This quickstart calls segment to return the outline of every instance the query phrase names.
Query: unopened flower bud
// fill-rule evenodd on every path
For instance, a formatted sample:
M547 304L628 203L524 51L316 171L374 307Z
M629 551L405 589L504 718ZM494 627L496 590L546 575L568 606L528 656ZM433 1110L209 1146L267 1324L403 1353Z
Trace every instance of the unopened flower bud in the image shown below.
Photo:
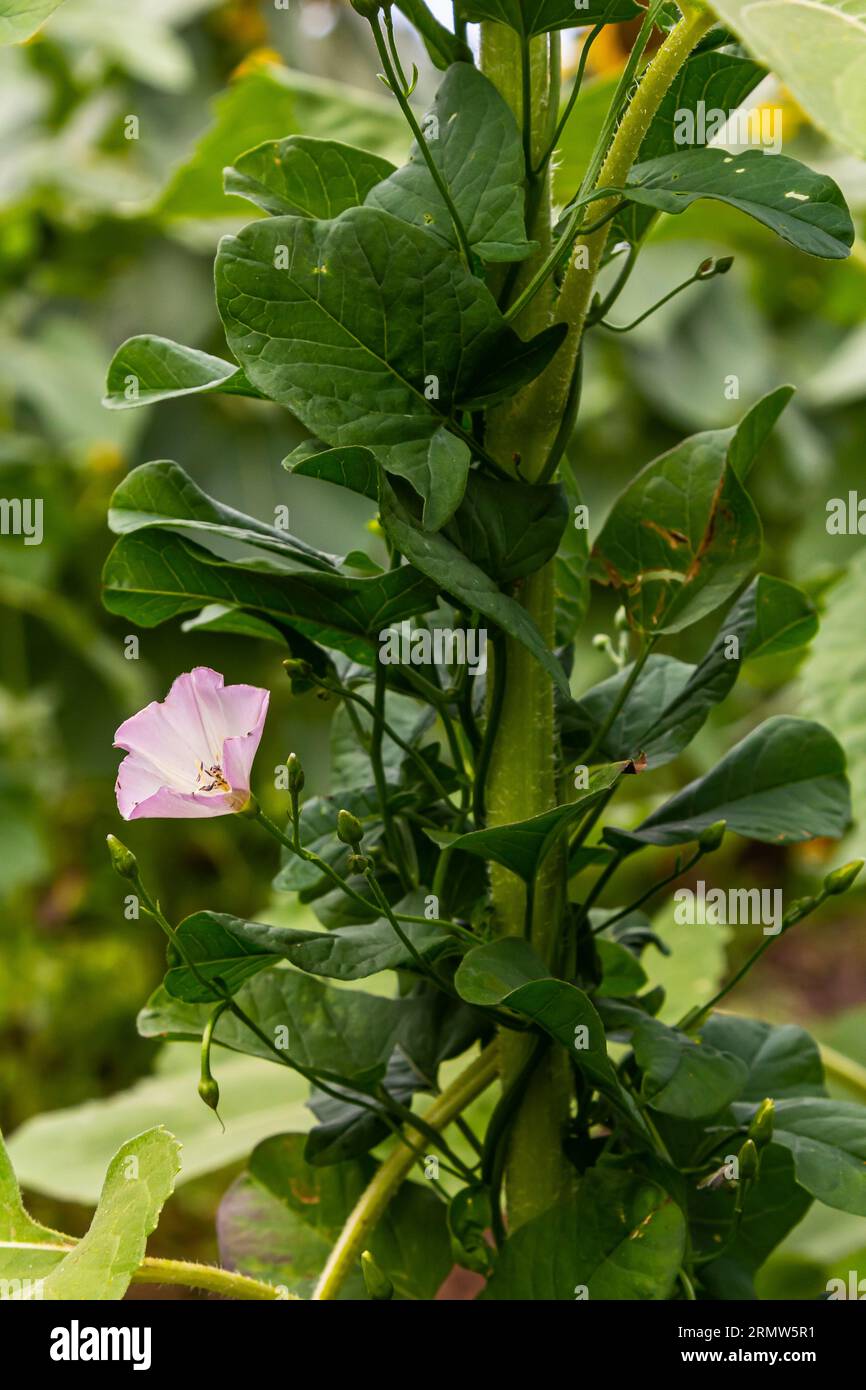
M748 1129L748 1139L752 1141L759 1150L769 1143L773 1135L774 1119L774 1101L768 1097L761 1104L753 1117Z
M751 1138L747 1138L739 1152L738 1159L738 1168L740 1180L751 1180L757 1176L759 1165L759 1155L755 1143Z
M720 847L723 841L726 830L726 820L720 820L703 829L698 842L700 850L704 853L712 853Z
M137 861L135 855L112 834L107 834L106 841L112 866L120 876L132 880L138 877Z
M370 1250L364 1250L361 1255L361 1263L364 1280L367 1292L372 1300L377 1301L389 1300L393 1297L394 1289L393 1283L377 1263Z
M337 823L337 837L344 843L356 850L363 837L363 828L359 819L347 810L343 809L338 812Z
M291 794L296 795L302 790L305 784L305 775L299 759L293 751L287 759L288 781L289 790Z
M218 1083L212 1076L205 1076L203 1075L199 1081L198 1090L199 1095L203 1102L212 1109L216 1111L219 1104L220 1094Z
M864 860L858 859L845 864L834 870L824 878L824 888L827 894L834 895L841 894L847 891L853 884L863 867Z

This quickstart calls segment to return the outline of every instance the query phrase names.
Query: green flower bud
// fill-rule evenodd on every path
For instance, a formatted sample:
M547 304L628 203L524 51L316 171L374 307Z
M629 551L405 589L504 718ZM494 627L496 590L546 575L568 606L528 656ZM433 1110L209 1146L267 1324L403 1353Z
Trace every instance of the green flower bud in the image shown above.
M364 1250L361 1256L361 1263L364 1280L367 1291L371 1299L377 1301L389 1300L393 1297L394 1289L392 1282L379 1266L369 1250Z
M350 0L352 7L364 18L371 19L375 17L379 10L385 8L381 0Z
M752 1141L759 1150L768 1144L772 1138L774 1125L774 1101L768 1097L761 1104L755 1114L748 1128L748 1139Z
M107 834L106 841L112 865L118 875L134 881L138 876L137 861L135 855L112 834Z
M820 905L820 900L814 896L807 896L796 900L791 904L785 913L782 922L782 932L795 925Z
M738 1154L738 1166L740 1180L751 1180L757 1176L759 1167L759 1155L755 1143L751 1138L747 1138Z
M212 1076L207 1075L203 1075L199 1081L198 1090L199 1096L209 1108L216 1111L219 1103L220 1093L218 1084Z
M720 847L723 841L726 830L726 820L719 820L704 829L699 838L699 848L704 853L712 853Z
M841 894L847 891L853 884L863 867L864 862L861 858L842 865L830 873L824 878L824 888L827 894L834 895Z
M337 823L337 835L341 842L350 846L357 851L363 836L363 828L359 819L347 810L343 809L338 812Z
M297 795L303 788L305 784L305 775L299 759L293 751L287 759L288 780L289 790L292 795Z

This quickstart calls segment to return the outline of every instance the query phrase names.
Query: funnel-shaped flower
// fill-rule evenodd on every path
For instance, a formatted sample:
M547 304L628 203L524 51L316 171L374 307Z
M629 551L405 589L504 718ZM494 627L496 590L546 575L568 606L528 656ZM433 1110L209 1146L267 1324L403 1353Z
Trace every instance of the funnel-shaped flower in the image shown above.
M123 818L182 818L216 816L237 812L249 798L251 768L261 737L268 707L269 691L246 685L224 686L224 676L208 668L199 667L176 678L164 702L155 701L123 723L116 732L114 745L129 753L120 766L116 786L117 805Z

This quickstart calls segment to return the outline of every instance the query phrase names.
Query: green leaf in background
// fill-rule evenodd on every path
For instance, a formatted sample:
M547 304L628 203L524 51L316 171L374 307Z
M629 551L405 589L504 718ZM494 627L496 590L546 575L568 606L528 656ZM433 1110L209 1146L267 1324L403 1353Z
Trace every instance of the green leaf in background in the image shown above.
M43 23L59 6L64 0L0 0L0 44L20 43L30 38Z
M123 535L151 527L191 534L205 546L211 537L240 542L274 552L301 572L315 570L335 574L332 560L284 530L237 511L206 494L180 466L170 460L148 462L131 471L114 491L109 507L108 524L113 533Z
M683 149L676 137L685 112L696 112L701 102L705 113L721 111L729 118L765 75L765 69L751 60L733 53L709 51L695 53L681 68L668 89L641 145L637 162L644 163ZM632 204L620 212L616 218L614 238L621 236L634 245L645 234L655 215L653 210Z
M567 327L560 323L551 325L527 341L512 337L495 360L484 363L467 388L467 394L458 403L459 408L468 411L484 409L511 398L518 389L541 374L553 357L567 335Z
M103 404L110 409L127 409L178 397L206 393L219 393L259 398L260 394L247 380L241 368L214 356L155 335L142 335L128 339L118 348L109 367Z
M308 1135L304 1155L307 1162L316 1166L327 1166L366 1154L394 1132L381 1116L360 1105L349 1090L342 1100L313 1086L308 1105L317 1122ZM422 1076L409 1058L397 1047L391 1057L382 1084L392 1098L406 1107L410 1107L417 1092L433 1089L430 1080Z
M407 1004L354 990L335 989L310 976L292 970L276 969L257 975L240 990L236 999L243 1010L285 1056L336 1080L361 1085L383 1076L386 1064L406 1025ZM198 1039L213 1009L210 1005L190 1004L175 1000L162 987L156 991L138 1017L138 1032L145 1037L189 1041ZM224 1047L276 1062L274 1051L228 1011L217 1022L213 1039Z
M739 1057L716 1049L705 1041L698 1042L693 1038L654 1019L648 1019L636 1028L632 1040L636 1061L643 1074L641 1092L646 1103L653 1109L669 1115L690 1119L714 1115L723 1109L740 1094L748 1074L747 1066Z
M490 20L507 25L527 37L547 32L574 27L576 19L583 25L594 25L598 23L615 23L631 20L641 15L641 8L631 0L588 0L576 7L574 0L461 0L461 12L470 21Z
M33 1281L41 1279L64 1257L65 1251L55 1248L70 1244L70 1238L35 1221L24 1208L15 1172L0 1134L0 1279L22 1281L18 1291L24 1293L33 1288Z
M712 147L659 157L631 168L625 192L631 201L669 213L681 213L699 198L711 198L735 207L771 229L784 240L807 254L828 259L842 259L848 256L854 239L854 227L843 196L833 180L784 155L768 155L755 148L736 155Z
M416 522L394 489L383 478L381 489L381 514L382 524L397 548L417 570L446 592L454 595L471 612L476 611L523 644L537 659L564 694L568 692L568 684L561 664L547 646L533 620L515 600L502 592L491 578L443 535L422 529Z
M424 526L435 531L452 515L462 497L471 456L469 447L450 430L456 404L471 394L472 384L492 356L519 354L523 343L506 327L490 291L432 236L373 207L352 208L329 222L282 216L253 224L221 242L216 264L217 299L229 344L253 384L268 397L289 408L308 429L331 446L358 445L371 448L387 470L407 479L424 500Z
M472 62L472 52L468 45L438 21L428 8L424 0L401 0L396 6L419 32L429 55L436 67L444 69L454 62Z
M862 697L866 675L866 650L860 638L866 595L866 547L855 554L847 570L831 591L826 611L822 616L820 628L807 660L803 665L798 683L799 708L805 716L818 720L830 728L844 746L850 779L855 824L863 825L866 814L866 706Z
M369 764L367 777L362 785L334 796L312 797L303 804L300 815L300 840L304 848L315 853L344 877L348 877L347 863L350 850L336 836L337 817L341 808L347 810L361 822L367 846L376 842L381 831L382 813L375 787L369 784ZM274 880L274 887L283 892L297 891L309 896L332 887L332 882L318 866L286 851L283 864ZM396 788L389 783L386 790L397 798Z
M270 62L249 65L213 103L214 119L190 156L174 173L154 206L153 213L160 221L220 220L237 219L241 204L223 191L223 171L243 153L270 140L282 140L294 133L326 139L337 139L384 157L401 157L405 144L405 125L394 103L367 91L307 75ZM205 229L206 244L211 245L211 230Z
M777 844L795 843L821 836L841 838L850 823L850 798L843 750L833 736L819 724L790 716L776 716L763 723L732 748L708 774L695 780L651 815L634 832L606 831L606 838L623 846L645 844L674 845L697 839L702 830L719 820L726 820L728 829L746 837Z
M701 1266L701 1281L715 1299L758 1298L750 1279L779 1243L801 1221L811 1204L811 1197L796 1182L791 1154L779 1145L771 1143L762 1153L758 1177L747 1189L740 1218L735 1215L735 1193L723 1188L689 1187L689 1227L697 1250L704 1256L723 1248L721 1257Z
M582 817L602 799L623 773L624 762L595 769L590 775L588 788L577 795L575 800L521 822L494 826L460 835L455 838L439 841L457 849L499 863L528 882L534 878L541 864L560 836L575 819ZM433 839L439 839L437 832L430 832Z
M527 943L517 938L506 937L473 949L462 960L455 975L455 987L467 1002L483 1007L503 1006L527 1018L540 1027L562 1046L587 1078L643 1133L645 1125L630 1095L622 1086L608 1055L605 1030L599 1015L587 995L577 987L562 980L548 977L545 965Z
M685 1248L686 1228L682 1212L667 1193L650 1181L633 1175L599 1168L589 1170L581 1180L575 1201L555 1207L522 1226L507 1239L481 1300L573 1301L578 1293L590 1300L621 1300L662 1301L671 1297Z
M468 62L452 64L422 125L430 154L449 191L472 248L483 262L524 260L537 244L526 240L524 217L524 162L521 137L512 111L490 80ZM420 150L413 145L408 163L375 187L367 196L367 203L432 232L456 249L458 242L451 215Z
M224 1198L217 1216L221 1261L243 1273L286 1286L293 1292L309 1296L343 1224L376 1170L373 1161L365 1159L317 1168L304 1160L305 1135L279 1134L259 1145L251 1157L248 1172L240 1176ZM397 1299L432 1299L452 1264L445 1218L445 1208L432 1190L409 1181L401 1187L370 1236L369 1247L380 1268L391 1278ZM365 1292L359 1269L343 1288L343 1298L365 1299Z
M155 1228L164 1203L171 1194L180 1168L179 1146L174 1136L161 1126L149 1130L124 1143L110 1162L90 1228L79 1242L34 1222L24 1209L10 1161L0 1140L0 1268L4 1279L22 1281L13 1297L54 1301L121 1300L145 1255L147 1239Z
M769 391L755 403L729 432L728 462L741 481L745 482L757 457L781 414L795 393L795 387L785 384Z
M824 134L861 157L866 157L866 101L863 77L866 66L866 11L859 0L714 0L713 9L734 31L751 51L774 71Z
M245 923L227 914L199 911L182 920L176 930L183 943L186 956L197 966L197 974L186 965L173 967L167 973L164 983L167 993L173 997L192 1003L218 1000L224 996L221 990L203 983L218 977L234 995L250 977L274 963L273 956L246 939L239 929Z
M819 628L815 607L803 592L787 582L768 575L759 575L729 611L704 659L695 667L671 657L652 654L599 748L599 756L610 758L634 758L644 752L652 769L664 765L688 745L704 723L710 710L721 702L732 689L746 659L783 656L810 641ZM629 666L592 688L580 701L572 702L561 711L562 742L570 757L579 759L605 720L633 668Z
M413 969L415 959L401 942L388 919L321 932L250 922L223 914L199 912L181 922L177 930L189 955L206 981L219 976L234 993L249 978L282 957L305 972L334 979L351 980L365 978L386 969ZM221 997L217 989L206 990L187 966L177 966L168 972L164 984L169 995L192 1003ZM453 944L454 938L434 926L407 922L401 926L421 957L432 960Z
M238 1162L257 1143L287 1123L300 1132L312 1123L305 1104L310 1084L295 1071L263 1065L260 1059L222 1050L212 1061L220 1088L220 1116L226 1128L223 1133L213 1113L200 1100L188 1045L174 1042L159 1048L153 1074L136 1081L131 1087L112 1096L35 1116L17 1129L9 1141L9 1153L24 1186L63 1202L96 1205L108 1161L128 1136L164 1122L182 1145L183 1167L177 1179L178 1185ZM63 1152L63 1163L57 1163L57 1152Z
M825 1205L866 1217L866 1106L824 1098L804 1097L780 1100L774 1107L773 1142L789 1150L793 1157L797 1183ZM735 1116L743 1123L749 1120L755 1108L751 1103L736 1103L733 1108Z
M705 616L737 590L755 566L761 547L761 524L753 504L727 459L728 432L716 431L694 435L642 469L616 501L591 552L590 576L623 592L632 624L643 633L675 633Z
M326 576L326 589L312 582L319 572L309 571L310 578L293 575L278 578L231 566L211 563L208 554L199 547L166 531L146 531L121 537L109 555L103 574L105 607L148 628L211 604L247 611L273 622L287 624L307 637L369 664L376 658L375 636L382 628L429 609L435 601L434 587L407 565L379 577L340 581L340 577Z
M282 140L267 141L242 155L224 173L225 192L245 198L271 215L290 215L326 219L335 217L348 208L361 206L372 189L395 170L389 161L360 149L334 141L305 136L291 136Z
M824 1075L819 1049L813 1038L803 1029L795 1025L774 1025L754 1019L717 1013L711 1016L701 1030L702 1039L717 1049L739 1057L748 1067L748 1077L737 1099L759 1103L766 1098L779 1100L802 1096L818 1096L824 1094Z
M470 476L463 501L452 519L443 530L443 535L476 565L499 584L508 584L538 570L556 553L567 519L567 505L562 489L552 485L533 487L503 479L493 479L475 471Z
M362 495L374 500L378 500L378 468L374 454L368 449L356 445L330 449L322 449L311 454L306 452L298 457L293 453L283 460L283 466L293 474L318 478Z
M647 975L636 955L625 946L615 941L598 938L595 944L602 967L602 981L595 992L602 997L621 997L636 994L648 981Z
M160 1127L146 1132L125 1144L111 1161L93 1219L87 1233L69 1254L46 1276L41 1296L48 1300L118 1300L123 1298L134 1273L144 1258L148 1237L156 1227L163 1205L174 1189L175 1178L180 1168L179 1145L168 1131Z

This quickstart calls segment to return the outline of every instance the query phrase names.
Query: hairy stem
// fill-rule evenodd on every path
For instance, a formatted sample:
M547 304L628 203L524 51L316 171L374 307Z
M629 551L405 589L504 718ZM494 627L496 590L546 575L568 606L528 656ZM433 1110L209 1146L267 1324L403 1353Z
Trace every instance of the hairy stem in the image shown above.
M556 805L553 698L549 677L521 643L505 639L506 670L485 789L485 814L489 826L524 819ZM569 1115L572 1091L567 1058L561 1049L548 1049L527 1083L505 1150L505 1191L509 1225L512 1229L548 1207L568 1191L572 1178L562 1151L563 1129ZM504 935L523 935L526 921L533 946L547 961L555 961L565 888L563 858L554 853L547 859L528 912L525 887L517 877L496 865L490 866L496 928ZM488 413L486 447L527 481L536 481L544 464L534 411L527 408L528 394L522 391L516 399ZM558 48L542 36L530 45L532 158L541 161L552 139L558 115ZM482 24L481 67L508 102L522 125L523 93L520 82L520 47L517 36L498 24ZM512 287L518 298L547 258L552 241L549 185L546 174L528 184L528 235L539 244L539 251L522 264ZM526 579L516 595L551 647L554 643L554 566L550 564ZM502 1086L509 1092L526 1069L533 1039L501 1030ZM551 320L554 282L547 280L514 321L523 336L539 331ZM501 657L498 649L493 652L494 678L488 689L495 690L495 667Z
M716 21L708 10L694 8L685 4L683 17L667 36L646 68L609 147L596 182L596 187L623 187L651 122L671 84L694 47ZM539 381L528 388L538 419L540 448L555 437L568 391L611 226L606 224L591 235L579 240L576 250L585 249L585 255L574 254L566 271L556 309L556 318L570 326L569 337ZM601 217L608 210L603 202L596 209Z
M409 1130L402 1144L382 1164L350 1215L330 1255L312 1297L314 1301L335 1300L368 1242L370 1235L396 1192L411 1170L419 1155L418 1143L423 1145L423 1136ZM495 1044L490 1044L436 1099L424 1116L427 1125L437 1130L443 1129L491 1084L498 1072L498 1052Z

